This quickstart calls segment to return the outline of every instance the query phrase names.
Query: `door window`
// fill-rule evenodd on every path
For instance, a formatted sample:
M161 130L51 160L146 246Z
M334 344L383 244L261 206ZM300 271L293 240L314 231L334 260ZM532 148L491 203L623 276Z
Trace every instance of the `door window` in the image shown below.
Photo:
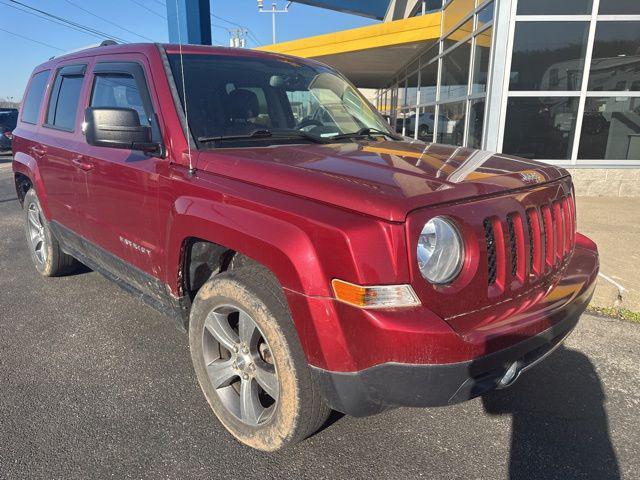
M78 106L84 78L85 65L80 65L76 66L68 66L61 68L58 72L49 101L46 122L46 126L54 127L63 130L72 131L75 129Z
M131 75L110 73L111 74L99 74L95 78L91 102L91 107L120 108L130 108L136 110L139 116L141 125L151 125L150 119L145 110L140 92L135 80Z

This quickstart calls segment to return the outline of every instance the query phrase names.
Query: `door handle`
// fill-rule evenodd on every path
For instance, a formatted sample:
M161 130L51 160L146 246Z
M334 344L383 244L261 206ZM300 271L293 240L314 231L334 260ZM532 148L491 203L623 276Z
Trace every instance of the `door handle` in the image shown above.
M85 161L83 156L78 156L73 159L72 162L75 166L84 171L89 171L93 169L94 165L90 163Z
M32 148L31 146L31 151L35 156L39 158L44 156L46 154L46 150L44 147L40 146L33 146Z

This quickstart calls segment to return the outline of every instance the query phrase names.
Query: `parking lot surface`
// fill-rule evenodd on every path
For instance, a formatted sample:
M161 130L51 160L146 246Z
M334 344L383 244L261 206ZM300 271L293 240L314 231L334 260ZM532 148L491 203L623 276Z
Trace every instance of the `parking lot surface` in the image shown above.
M176 330L173 323L92 271L56 279L42 279L31 265L23 237L22 212L15 196L9 158L0 159L0 478L205 478L246 479L293 478L564 479L591 478L596 479L637 478L640 470L640 325L585 315L567 344L542 364L525 374L514 387L457 406L435 409L397 409L371 418L332 417L331 425L301 444L277 454L260 454L236 443L214 418L199 389L191 366L186 335Z

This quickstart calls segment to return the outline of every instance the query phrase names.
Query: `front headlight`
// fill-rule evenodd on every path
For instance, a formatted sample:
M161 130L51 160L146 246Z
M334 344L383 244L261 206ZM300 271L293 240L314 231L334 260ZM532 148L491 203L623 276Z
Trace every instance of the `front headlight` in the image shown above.
M464 247L461 236L453 221L443 217L434 217L426 223L420 235L417 248L418 263L422 276L432 284L447 284L454 280L461 271L464 258Z

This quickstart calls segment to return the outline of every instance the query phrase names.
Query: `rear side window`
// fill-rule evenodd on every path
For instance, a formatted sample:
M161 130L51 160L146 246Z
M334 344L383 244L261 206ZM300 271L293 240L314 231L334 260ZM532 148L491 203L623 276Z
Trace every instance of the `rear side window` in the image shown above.
M62 68L58 73L52 90L47 113L46 125L69 131L73 131L76 123L76 115L84 78L85 66L71 66Z
M48 71L44 71L36 74L33 77L30 84L29 89L25 96L22 107L22 121L27 123L36 124L38 119L40 108L49 76L50 72Z
M150 120L145 111L144 106L139 89L134 78L130 75L111 73L113 74L101 74L96 76L94 84L91 102L91 107L100 107L111 108L115 107L135 109L139 116L141 125L150 125Z

